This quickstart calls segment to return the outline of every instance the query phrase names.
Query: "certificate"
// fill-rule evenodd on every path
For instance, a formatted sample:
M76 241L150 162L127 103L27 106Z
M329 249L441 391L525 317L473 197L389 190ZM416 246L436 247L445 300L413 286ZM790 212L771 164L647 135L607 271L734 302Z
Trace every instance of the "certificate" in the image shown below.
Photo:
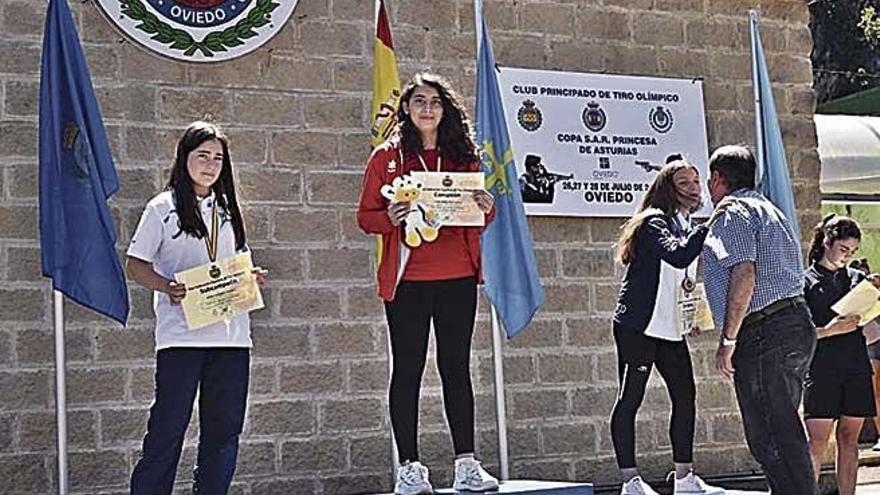
M679 332L683 335L689 333L695 326L700 330L709 330L714 328L714 323L705 293L704 283L698 283L692 292L685 294L683 290L679 290L679 294L677 302Z
M484 189L484 174L480 172L412 172L410 176L422 183L422 194L419 200L436 213L436 223L441 226L485 226L485 217L473 197L473 192Z
M839 315L846 316L854 314L858 314L861 318L859 325L864 325L880 315L880 291L869 280L863 280L847 294L830 308Z
M175 281L185 284L187 291L181 302L189 330L194 330L220 321L229 320L241 314L264 307L262 296L253 273L253 265L250 253L246 252L217 262L204 265L175 274Z

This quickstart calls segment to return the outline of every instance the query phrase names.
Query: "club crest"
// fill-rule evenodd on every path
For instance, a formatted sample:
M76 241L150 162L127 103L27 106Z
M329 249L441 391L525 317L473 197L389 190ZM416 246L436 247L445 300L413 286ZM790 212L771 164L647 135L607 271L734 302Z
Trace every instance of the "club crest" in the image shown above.
M541 126L543 122L543 117L540 110L533 101L526 99L522 104L517 114L517 118L518 122L523 129L530 132L537 131Z
M242 56L262 46L284 27L297 4L297 0L96 0L109 21L140 46L165 57L190 62L218 62Z

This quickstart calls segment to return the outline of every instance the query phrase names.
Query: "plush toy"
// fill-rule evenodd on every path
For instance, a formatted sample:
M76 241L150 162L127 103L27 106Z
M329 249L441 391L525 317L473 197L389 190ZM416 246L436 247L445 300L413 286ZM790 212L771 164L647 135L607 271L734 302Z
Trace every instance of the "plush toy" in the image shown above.
M393 202L409 202L410 210L404 219L405 235L405 243L412 248L420 246L422 242L432 242L437 238L439 233L438 228L435 224L436 218L436 213L425 205L419 202L422 187L422 183L408 175L394 178L393 183L384 185L380 191L383 197Z

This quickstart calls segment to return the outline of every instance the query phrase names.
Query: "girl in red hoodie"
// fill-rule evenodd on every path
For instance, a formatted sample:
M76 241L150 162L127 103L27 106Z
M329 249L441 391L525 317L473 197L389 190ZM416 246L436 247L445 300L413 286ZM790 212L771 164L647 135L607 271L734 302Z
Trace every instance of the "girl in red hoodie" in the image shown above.
M392 348L393 368L389 397L391 419L399 455L395 493L402 495L432 493L427 470L419 461L417 445L418 404L421 380L426 358L430 323L434 322L438 366L442 380L444 403L456 455L454 488L458 490L483 491L498 488L497 480L486 472L474 458L474 405L469 362L480 275L480 227L441 227L435 240L430 232L417 247L410 248L404 241L405 220L413 208L410 202L389 200L381 193L382 187L413 171L478 172L480 164L468 117L457 95L444 78L423 72L414 76L404 89L397 114L398 124L393 137L375 149L367 164L357 216L359 226L366 233L380 235L378 277L379 295L384 301ZM493 197L486 191L478 191L473 197L489 223L493 215Z

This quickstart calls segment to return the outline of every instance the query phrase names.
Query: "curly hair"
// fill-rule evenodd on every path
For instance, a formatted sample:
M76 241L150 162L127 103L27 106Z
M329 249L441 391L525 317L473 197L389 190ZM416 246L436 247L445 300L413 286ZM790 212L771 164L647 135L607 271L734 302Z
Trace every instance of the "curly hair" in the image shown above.
M403 108L404 101L408 104L415 90L420 86L429 86L437 90L443 106L443 113L438 128L437 145L440 155L446 160L459 164L471 163L478 160L477 150L469 117L458 95L444 77L428 72L422 72L414 75L406 85L401 95L397 113L398 126L397 130L405 156L418 155L423 148L420 133L407 112Z
M812 262L819 262L823 257L825 253L825 244L826 240L830 244L836 241L847 239L852 239L861 240L861 231L859 225L851 218L832 213L825 216L814 228L814 235L809 250L809 260Z

